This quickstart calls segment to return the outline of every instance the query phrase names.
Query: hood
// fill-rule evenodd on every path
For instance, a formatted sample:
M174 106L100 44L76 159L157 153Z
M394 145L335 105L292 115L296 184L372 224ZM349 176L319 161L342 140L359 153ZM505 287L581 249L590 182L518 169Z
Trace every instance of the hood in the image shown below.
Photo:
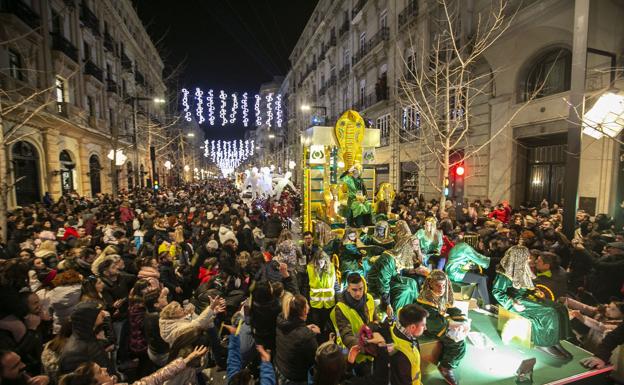
M58 307L65 307L65 308L73 306L80 302L81 292L81 284L73 284L75 285L61 286L56 287L50 291L50 303L54 310L58 312L59 311Z
M282 314L280 314L277 319L277 327L282 333L287 334L300 327L305 327L305 321L298 319L292 320L284 318Z
M77 336L81 339L95 339L94 328L95 322L101 309L97 303L93 301L88 301L86 302L82 302L75 306L73 313L71 314L72 334Z

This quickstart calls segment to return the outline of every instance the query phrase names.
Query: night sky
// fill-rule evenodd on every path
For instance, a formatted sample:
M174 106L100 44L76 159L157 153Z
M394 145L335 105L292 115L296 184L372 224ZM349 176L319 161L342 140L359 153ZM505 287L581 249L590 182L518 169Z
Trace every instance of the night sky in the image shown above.
M184 65L176 87L174 82L167 85L178 89L196 87L222 89L230 93L234 91L256 93L262 83L269 81L276 75L285 75L289 68L288 58L318 0L147 0L133 0L138 13L152 39L156 44L166 65L165 78L180 62ZM241 138L246 128L240 126L212 127L203 125L208 138Z

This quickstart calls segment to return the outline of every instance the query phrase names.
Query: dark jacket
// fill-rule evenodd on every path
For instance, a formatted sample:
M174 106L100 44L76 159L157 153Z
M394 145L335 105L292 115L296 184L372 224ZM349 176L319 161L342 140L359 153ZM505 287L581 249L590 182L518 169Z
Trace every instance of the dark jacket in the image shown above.
M127 318L128 300L118 309L113 308L113 303L120 299L127 299L130 291L132 289L137 277L120 271L118 278L115 282L111 281L104 277L100 277L104 283L104 288L102 294L104 301L113 321L123 320Z
M238 246L239 253L241 251L246 251L250 253L254 250L257 250L258 248L255 243L251 228L246 224L237 234Z
M538 273L537 277L534 281L534 284L538 285L538 284L546 286L553 294L555 300L559 298L567 295L567 275L564 269L560 266L556 266L550 270L550 277L548 274Z
M602 342L598 347L596 352L596 356L601 359L605 362L609 362L611 357L612 351L618 346L624 343L624 322L615 329L606 335Z
M390 381L391 385L411 385L412 383L411 379L412 375L411 370L411 364L408 357L404 354L397 350L395 352L391 357L390 362L392 369L390 376ZM397 337L405 340L410 341L395 327L394 331Z
M22 361L26 366L26 371L33 376L41 373L41 355L43 347L42 339L40 334L37 330L26 329L26 331L19 341L16 340L12 332L7 329L0 328L0 347L13 351L20 355ZM12 319L17 323L16 317L10 316L5 319Z
M95 322L101 310L98 304L91 301L79 303L75 308L71 316L72 328L72 334L63 348L59 358L59 374L65 374L75 370L81 364L87 362L94 362L112 372L113 367L105 350L103 345L96 338L96 333L94 330Z
M256 343L262 345L267 349L275 349L276 332L277 318L281 311L281 306L277 300L274 300L268 303L259 303L255 301L252 304L250 311L250 323L253 335Z
M311 330L306 327L305 321L299 319L287 320L280 314L277 320L276 347L277 352L275 360L275 364L281 373L288 379L292 381L307 381L309 369L314 365L316 351L318 346L316 336Z
M159 354L163 354L169 352L169 346L162 338L160 334L159 321L159 312L148 312L145 314L144 325L144 334L148 344L148 348L152 353Z
M266 238L278 238L283 228L282 226L282 222L278 216L273 215L264 225L262 230Z

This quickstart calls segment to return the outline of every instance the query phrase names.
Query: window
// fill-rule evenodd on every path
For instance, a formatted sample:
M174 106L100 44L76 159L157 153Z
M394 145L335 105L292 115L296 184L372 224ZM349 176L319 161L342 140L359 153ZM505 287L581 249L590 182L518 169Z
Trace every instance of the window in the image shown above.
M58 76L57 75L55 82L55 94L57 103L65 103L66 101L66 80Z
M419 129L421 124L421 120L419 112L415 106L409 106L404 108L403 107L401 138L402 142L414 140L416 134Z
M111 64L109 63L106 64L107 79L113 81L114 81L114 78Z
M361 79L363 80L360 80L359 91L358 99L359 98L358 102L359 106L363 106L364 105L365 95L366 83L365 79Z
M350 55L350 51L349 49L345 49L344 51L343 62L343 68L349 65L350 65L351 60Z
M366 41L366 32L362 32L360 35L359 40L359 50L362 51L365 49Z
M380 15L379 22L379 28L380 30L386 28L387 28L388 24L387 17L387 10L383 10Z
M93 97L91 96L87 96L87 108L89 117L95 117L95 102Z
M533 97L540 98L570 90L571 66L571 54L570 50L563 48L557 48L547 52L539 57L530 67L521 89L523 90L522 100L526 101Z
M90 44L89 44L85 41L83 42L84 60L87 61L91 59L91 49Z
M60 35L63 35L63 20L59 13L52 9L51 14L51 27L52 33Z
M10 76L16 79L23 81L24 79L24 75L23 71L21 55L15 51L9 48L9 72Z
M109 108L109 124L112 129L113 125L114 127L115 121L114 117L115 119L114 110L111 108Z
M389 145L390 129L390 114L386 114L376 119L376 128L380 129L381 145L384 146Z
M347 110L347 105L348 97L347 88L345 87L342 92L342 110Z

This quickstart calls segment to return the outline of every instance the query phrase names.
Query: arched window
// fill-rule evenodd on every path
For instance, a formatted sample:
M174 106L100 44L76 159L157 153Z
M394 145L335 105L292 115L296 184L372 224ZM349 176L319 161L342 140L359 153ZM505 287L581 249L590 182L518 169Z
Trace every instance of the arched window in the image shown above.
M16 203L21 206L31 204L40 201L41 196L39 188L39 158L38 153L33 145L25 141L19 141L12 146L12 160L15 188Z
M59 154L59 159L61 167L60 173L61 179L61 189L63 194L70 193L74 190L74 174L75 164L72 159L68 151L64 150Z
M91 195L94 196L101 192L101 185L100 176L101 166L97 155L92 155L89 159L89 171L91 186Z
M570 89L571 68L571 51L565 48L555 48L544 53L535 60L528 69L521 85L522 95L522 101L527 101L533 98L539 98L564 92Z

